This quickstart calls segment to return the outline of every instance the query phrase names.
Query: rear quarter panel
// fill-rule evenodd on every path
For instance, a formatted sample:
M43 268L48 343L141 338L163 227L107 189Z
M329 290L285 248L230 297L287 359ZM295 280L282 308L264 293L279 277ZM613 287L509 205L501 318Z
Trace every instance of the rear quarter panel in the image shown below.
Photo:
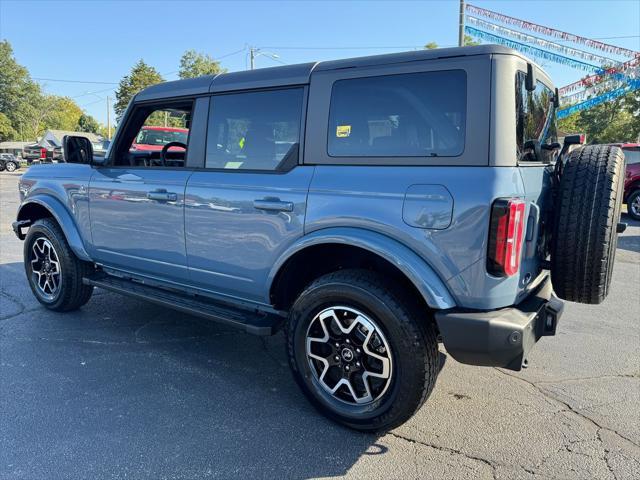
M518 278L499 279L486 274L486 256L490 208L495 197L524 196L522 180L517 168L491 167L415 167L318 165L311 184L308 200L305 233L333 227L350 227L378 232L402 243L418 254L446 283L458 305L470 308L493 308L513 304L519 291ZM404 195L416 185L440 185L450 192L453 199L450 225L443 229L420 228L408 225L403 218ZM426 203L424 209L427 216L433 204Z

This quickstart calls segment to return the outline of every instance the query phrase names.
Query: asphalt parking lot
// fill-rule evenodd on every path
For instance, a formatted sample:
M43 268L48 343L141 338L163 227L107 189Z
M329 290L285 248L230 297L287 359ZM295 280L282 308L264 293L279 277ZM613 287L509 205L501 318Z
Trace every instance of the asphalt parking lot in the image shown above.
M640 223L622 218L631 224L620 240L611 292L605 303L599 306L568 304L556 337L541 340L530 359L530 368L521 372L464 366L447 357L433 396L411 421L387 435L365 435L336 426L314 411L294 384L285 361L283 335L262 339L139 301L99 291L81 311L62 315L43 310L32 296L24 277L21 245L9 228L17 207L17 175L0 173L0 479L185 479L208 478L444 478L457 479L512 478L640 479Z

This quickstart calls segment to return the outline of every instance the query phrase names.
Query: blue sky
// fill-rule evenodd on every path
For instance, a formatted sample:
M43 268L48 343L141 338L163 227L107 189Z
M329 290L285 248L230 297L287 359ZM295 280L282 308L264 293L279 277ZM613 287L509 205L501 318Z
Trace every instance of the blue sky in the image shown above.
M89 113L102 122L106 121L105 96L112 95L117 83L140 57L156 68L169 80L176 79L179 59L184 50L193 48L221 59L222 65L232 71L246 68L247 56L243 48L252 45L277 54L280 61L288 64L407 50L435 41L442 46L453 46L457 43L458 1L275 1L99 1L52 1L0 0L0 38L10 40L18 61L27 67L34 78L105 82L115 83L70 83L42 80L44 91L73 97ZM602 41L640 51L640 1L594 1L490 1L476 0L469 3L590 38L624 37ZM546 62L544 66L559 87L580 78L584 72ZM263 55L256 60L257 68L279 64Z

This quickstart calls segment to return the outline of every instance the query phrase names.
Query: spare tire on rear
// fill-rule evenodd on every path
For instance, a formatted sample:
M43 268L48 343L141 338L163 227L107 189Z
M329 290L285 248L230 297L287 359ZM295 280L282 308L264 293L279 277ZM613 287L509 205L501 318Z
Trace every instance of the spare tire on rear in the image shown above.
M555 208L555 226L552 237L551 256L551 277L554 290L559 297L569 301L590 304L599 304L606 298L609 288L617 245L617 226L619 222L623 188L624 156L620 148L608 145L593 145L574 150L563 166Z

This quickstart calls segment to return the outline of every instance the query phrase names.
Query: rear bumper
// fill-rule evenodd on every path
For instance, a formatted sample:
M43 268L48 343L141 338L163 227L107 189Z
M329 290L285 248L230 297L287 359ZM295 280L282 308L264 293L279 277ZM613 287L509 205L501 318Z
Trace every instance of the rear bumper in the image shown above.
M500 367L518 371L525 365L527 356L537 341L543 336L555 335L557 324L563 312L564 303L553 294L549 278L537 290L516 306L492 311L478 311L458 309L443 310L434 314L447 352L459 362L472 365Z

